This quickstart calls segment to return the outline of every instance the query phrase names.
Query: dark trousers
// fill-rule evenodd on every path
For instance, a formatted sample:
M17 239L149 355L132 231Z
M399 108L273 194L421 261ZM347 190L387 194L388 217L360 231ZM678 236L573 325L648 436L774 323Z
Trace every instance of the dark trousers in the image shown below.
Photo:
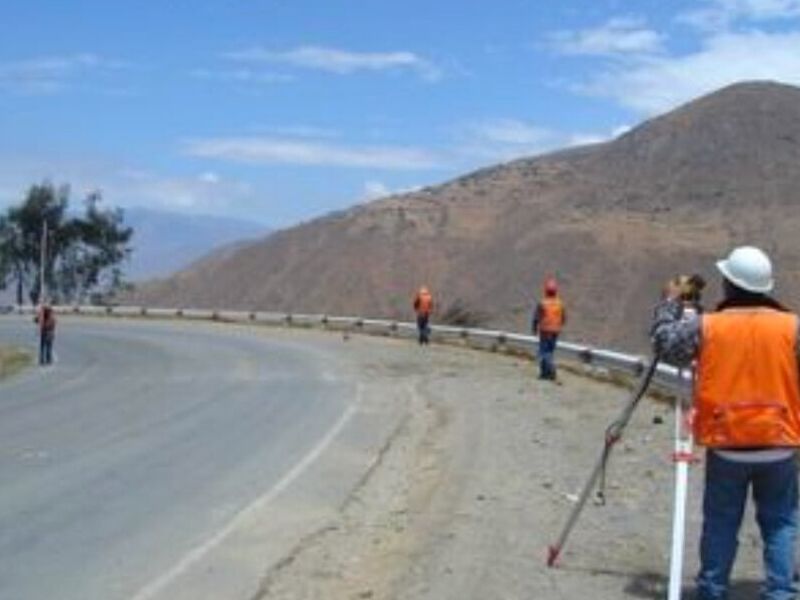
M429 344L430 338L429 315L419 314L417 318L418 340L420 345Z
M50 331L43 331L40 335L40 340L39 363L41 365L52 364L52 350L54 338L54 332Z
M738 534L750 489L755 503L755 516L761 531L765 577L760 597L764 600L791 600L797 597L797 589L794 579L794 551L798 528L798 469L794 457L775 462L759 463L742 463L728 460L709 450L706 455L705 490L703 504L703 526L700 547L701 568L697 578L697 597L701 600L720 600L728 597L729 579L738 546Z
M558 337L558 333L551 333L541 332L539 336L539 365L540 369L539 378L549 380L556 380L556 369L554 357Z

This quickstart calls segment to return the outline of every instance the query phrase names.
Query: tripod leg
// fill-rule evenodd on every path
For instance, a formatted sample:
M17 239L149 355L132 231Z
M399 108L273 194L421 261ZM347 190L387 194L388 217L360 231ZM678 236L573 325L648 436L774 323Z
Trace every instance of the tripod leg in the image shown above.
M571 512L555 544L548 547L547 565L551 568L555 564L565 544L567 539L578 519L592 490L598 479L603 474L613 446L621 439L623 432L640 400L644 396L656 370L658 362L657 356L651 362L648 368L619 417L607 427L603 450L582 490L577 503Z

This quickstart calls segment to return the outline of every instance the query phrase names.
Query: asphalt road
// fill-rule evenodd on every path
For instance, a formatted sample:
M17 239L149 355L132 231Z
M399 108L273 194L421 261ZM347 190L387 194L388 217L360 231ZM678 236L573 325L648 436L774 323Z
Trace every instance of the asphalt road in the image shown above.
M287 339L273 339L241 329L188 324L62 319L55 343L56 364L48 368L34 368L0 385L0 600L110 600L155 597L176 576L224 538L241 512L279 492L326 450L325 446L346 420L358 395L356 378L327 350ZM28 319L0 316L0 341L35 348L33 326Z

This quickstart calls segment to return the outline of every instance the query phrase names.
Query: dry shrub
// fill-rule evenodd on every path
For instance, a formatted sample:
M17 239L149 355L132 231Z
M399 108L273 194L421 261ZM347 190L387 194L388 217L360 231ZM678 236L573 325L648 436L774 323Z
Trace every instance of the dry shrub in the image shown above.
M456 299L442 312L437 321L446 325L462 327L482 327L489 321L489 315L484 311L472 308L461 299Z

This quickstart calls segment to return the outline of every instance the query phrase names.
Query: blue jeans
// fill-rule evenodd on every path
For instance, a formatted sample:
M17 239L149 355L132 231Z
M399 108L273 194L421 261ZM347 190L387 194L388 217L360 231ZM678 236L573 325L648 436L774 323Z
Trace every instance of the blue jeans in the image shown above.
M556 380L556 370L554 358L558 334L548 333L540 333L539 346L539 364L540 368L539 379Z
M698 600L723 600L727 598L729 578L738 546L738 534L750 485L756 508L756 517L764 544L763 559L766 578L762 588L761 600L792 600L796 598L797 589L793 580L794 568L794 549L798 524L798 469L794 457L776 462L760 463L743 463L726 460L710 450L707 454L703 508L703 527L700 548L701 567L697 579Z
M40 337L39 365L52 364L52 350L54 338L54 332L50 331L51 332L41 332Z

